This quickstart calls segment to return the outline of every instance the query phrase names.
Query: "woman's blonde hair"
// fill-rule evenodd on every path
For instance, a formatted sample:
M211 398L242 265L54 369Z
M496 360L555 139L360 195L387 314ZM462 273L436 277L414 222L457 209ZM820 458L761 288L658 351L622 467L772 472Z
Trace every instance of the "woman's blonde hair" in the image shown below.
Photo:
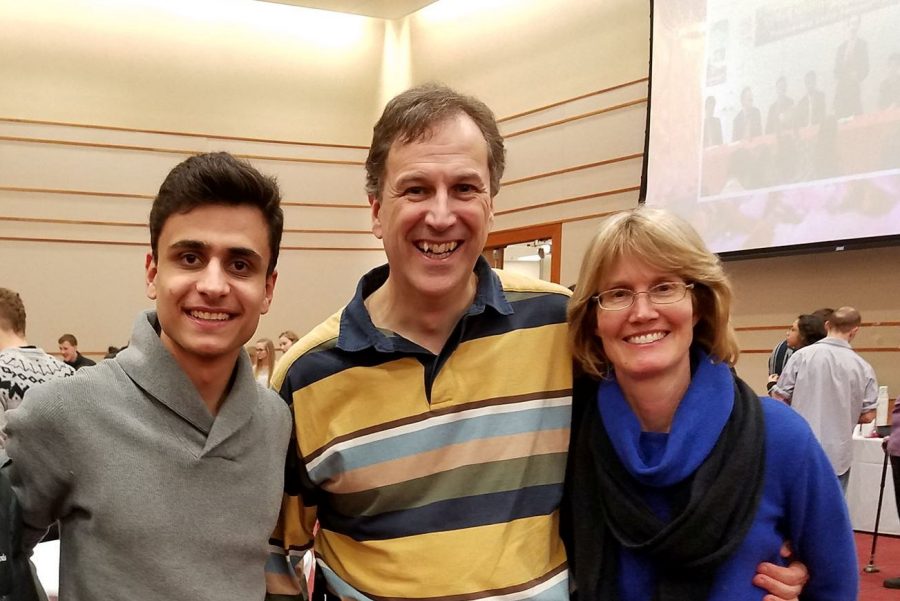
M592 240L582 262L576 288L568 306L567 314L569 343L576 365L585 373L600 378L607 376L612 367L595 332L597 323L597 306L592 297L598 293L601 280L624 257L636 258L659 270L669 272L693 284L692 299L694 312L698 320L693 330L693 341L715 358L733 365L738 358L739 349L730 318L732 291L719 259L707 249L699 235L686 221L665 211L642 206L609 217Z
M257 345L261 343L265 345L267 353L265 366L261 366L259 359L254 348L253 367L254 376L258 376L260 368L263 367L267 370L267 385L271 384L271 378L273 374L275 362L274 353L274 344L272 340L266 338L262 338L256 341Z

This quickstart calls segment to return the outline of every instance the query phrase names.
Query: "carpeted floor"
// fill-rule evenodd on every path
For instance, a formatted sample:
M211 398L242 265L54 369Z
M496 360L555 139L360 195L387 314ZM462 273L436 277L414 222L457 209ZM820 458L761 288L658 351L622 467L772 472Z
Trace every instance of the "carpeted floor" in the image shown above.
M885 578L900 576L900 537L880 535L877 542L874 565L881 570L876 573L867 573L861 570L868 564L871 555L872 535L864 533L855 533L860 571L860 588L859 601L900 601L900 589L885 589L882 583Z

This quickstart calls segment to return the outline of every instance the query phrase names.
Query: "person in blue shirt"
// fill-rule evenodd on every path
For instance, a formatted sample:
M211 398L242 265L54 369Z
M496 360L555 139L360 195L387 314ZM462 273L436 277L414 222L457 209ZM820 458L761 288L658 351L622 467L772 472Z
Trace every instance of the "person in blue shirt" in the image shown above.
M740 350L730 320L732 291L720 263L688 223L664 211L643 207L609 217L589 246L568 311L570 345L580 374L573 390L573 419L561 523L578 601L634 601L734 601L770 599L754 577L759 562L779 562L783 541L790 540L796 557L808 566L810 578L803 591L804 600L855 600L858 584L855 548L847 509L832 467L806 422L790 408L770 398L759 398L732 370Z

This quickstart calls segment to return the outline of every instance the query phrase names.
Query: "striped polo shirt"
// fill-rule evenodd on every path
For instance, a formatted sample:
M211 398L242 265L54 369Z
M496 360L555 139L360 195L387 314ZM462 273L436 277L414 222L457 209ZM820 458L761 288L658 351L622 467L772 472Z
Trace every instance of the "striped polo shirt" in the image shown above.
M275 552L295 554L311 546L315 519L320 523L314 546L318 563L332 592L349 599L443 599L455 601L485 599L568 601L566 555L557 530L571 415L571 358L567 349L565 314L568 291L560 286L492 269L479 258L477 296L438 356L392 332L375 329L362 301L387 280L387 265L364 276L351 303L294 345L277 367L272 384L293 407L296 437L289 452L286 480L286 504L272 542Z

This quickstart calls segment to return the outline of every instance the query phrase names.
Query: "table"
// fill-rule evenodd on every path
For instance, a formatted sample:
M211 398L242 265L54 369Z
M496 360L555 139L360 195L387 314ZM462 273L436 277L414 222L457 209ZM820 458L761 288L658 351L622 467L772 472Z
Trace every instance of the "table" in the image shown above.
M853 528L860 531L873 532L874 528L884 457L880 438L867 438L853 437L853 458L847 495L847 501ZM894 485L889 464L888 464L879 529L879 534L889 534L900 535L900 524L894 494Z
M900 117L900 107L893 107L876 112L859 115L832 123L830 127L815 125L786 130L781 134L764 134L745 140L704 148L702 158L701 196L716 196L726 191L726 185L731 178L738 179L733 157L744 167L738 171L746 178L740 187L751 193L752 189L852 175L870 173L897 167L896 139Z

